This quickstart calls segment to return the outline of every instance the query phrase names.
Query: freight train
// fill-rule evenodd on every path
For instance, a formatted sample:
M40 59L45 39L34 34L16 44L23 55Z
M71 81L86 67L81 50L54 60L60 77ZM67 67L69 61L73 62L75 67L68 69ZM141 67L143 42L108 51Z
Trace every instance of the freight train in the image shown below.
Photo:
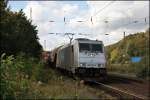
M82 76L94 77L99 76L105 76L107 75L106 64L106 60L104 46L102 41L86 39L87 38L77 38L70 43L59 47L51 51L51 61L55 67L72 73L73 75Z
M44 64L45 65L50 65L51 63L51 55L50 57L51 53L50 51L42 51L41 57L42 61Z

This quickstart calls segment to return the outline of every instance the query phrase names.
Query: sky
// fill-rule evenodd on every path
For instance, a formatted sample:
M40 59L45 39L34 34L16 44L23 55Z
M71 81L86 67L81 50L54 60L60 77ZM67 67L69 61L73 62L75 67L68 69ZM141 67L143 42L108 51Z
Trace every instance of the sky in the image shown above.
M64 33L75 33L74 37L72 38L88 38L94 40L99 40L103 41L104 45L109 45L117 42L123 38L123 34L125 31L126 35L132 34L138 32L144 32L149 26L149 1L9 1L8 4L12 11L17 12L22 8L24 12L28 19L31 19L33 24L37 26L39 41L42 46L43 46L44 50L51 50L63 44L69 43L69 39L67 35L64 35ZM48 33L60 33L58 34L50 34ZM80 36L79 33L83 33ZM64 21L65 18L65 23Z

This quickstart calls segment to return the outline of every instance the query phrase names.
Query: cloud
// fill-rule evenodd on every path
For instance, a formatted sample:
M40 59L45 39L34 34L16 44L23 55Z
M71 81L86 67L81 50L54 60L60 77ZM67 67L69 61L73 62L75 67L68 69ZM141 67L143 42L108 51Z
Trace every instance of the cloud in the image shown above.
M144 22L144 18L147 16L149 16L149 2L147 1L143 2L139 1L117 1L113 3L109 6L106 7L106 9L100 10L103 8L112 1L108 2L104 1L103 2L99 1L88 1L88 4L91 9L88 13L90 15L92 10L92 13L94 8L97 15L95 16L93 16L93 24L91 24L90 20L89 22L85 24L81 24L83 25L82 28L85 27L89 28L94 31L93 35L95 35L95 37L98 35L103 35L107 33L111 34L113 32L118 32L118 30L126 31L130 33L133 32L139 32L144 30L148 28L149 26L149 24ZM120 38L121 40L121 36L120 36L116 34L118 38L116 40ZM147 22L149 22L149 17L147 17ZM136 21L138 21L137 23L133 23ZM106 41L108 40L103 40ZM100 36L102 37L104 36ZM111 42L113 42L112 40ZM98 12L100 13L97 13Z
M65 4L62 8L62 12L65 11L63 12L67 14L65 15L71 14L75 11L78 10L78 6L74 5L72 6L68 4Z
M104 41L105 45L111 44L118 41L118 40L122 39L122 34L125 30L128 34L132 33L146 30L149 26L149 1L96 1L87 1L83 6L87 6L86 8L82 7L81 7L80 3L75 3L73 4L68 2L48 1L29 1L24 9L24 11L27 17L30 18L30 8L32 8L32 16L33 24L37 25L38 33L38 35L40 39L40 43L44 46L43 41L47 39L47 50L53 49L54 48L59 45L70 41L69 40L66 35L65 37L57 35L50 35L47 33L56 32L54 33L74 32L79 33L90 34L93 36L75 36L75 38L80 37L85 37L93 39L98 39ZM64 16L65 18L66 24L64 24ZM145 16L146 17L147 23L145 23ZM106 33L111 35L107 36L105 35ZM48 22L50 21L55 21L53 22ZM92 17L92 22L91 19L91 15ZM138 21L135 23L133 22Z

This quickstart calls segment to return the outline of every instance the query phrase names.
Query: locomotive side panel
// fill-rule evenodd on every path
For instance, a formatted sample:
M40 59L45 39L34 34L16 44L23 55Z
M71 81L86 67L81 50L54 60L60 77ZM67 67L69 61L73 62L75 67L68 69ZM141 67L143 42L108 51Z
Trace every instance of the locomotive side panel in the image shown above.
M65 65L65 69L69 70L70 72L70 70L73 65L73 50L71 45L65 48L65 62L64 60Z
M74 50L74 61L73 59L74 62L73 67L75 68L79 66L79 54L78 50L79 52L78 41L75 41L74 44L74 48L73 46Z
M57 54L56 67L58 67L63 66L64 58L64 51L62 50L58 50Z
M73 66L74 60L73 62L74 56L72 55L74 55L72 46L66 46L68 47L61 48L58 52L56 66L57 67L68 70L69 71L70 71L72 66Z

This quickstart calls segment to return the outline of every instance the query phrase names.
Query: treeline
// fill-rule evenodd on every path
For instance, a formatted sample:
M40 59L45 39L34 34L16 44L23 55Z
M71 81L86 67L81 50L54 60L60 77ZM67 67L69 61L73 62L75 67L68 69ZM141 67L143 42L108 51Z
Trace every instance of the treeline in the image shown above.
M106 47L107 55L108 66L109 71L117 72L122 73L131 74L129 73L134 74L139 77L145 77L145 78L150 76L149 69L149 29L148 29L144 32L139 32L135 34L132 34L127 36L123 39L116 43L112 45L110 45ZM139 57L142 59L138 62L134 62L132 61L132 57Z
M38 97L40 94L35 91L32 91L32 83L34 82L46 80L43 70L43 64L40 60L39 57L41 53L42 49L42 47L39 43L37 34L38 32L35 25L32 25L32 21L27 19L27 18L21 9L19 12L12 12L9 7L8 9L6 3L5 5L4 1L0 1L0 49L1 47L0 54L1 55L0 62L0 99L2 100L9 99L7 100L18 99L24 99L28 98L29 99L33 99L34 97Z
M42 47L39 43L38 40L37 32L36 27L35 25L32 25L32 21L27 19L24 12L21 10L18 12L14 12L10 11L10 8L7 8L7 4L2 1L0 1L0 28L1 26L0 33L0 49L1 47L0 56L2 53L6 53L6 55L12 55L10 54L16 55L21 52L25 53L27 55L37 57L41 53Z

